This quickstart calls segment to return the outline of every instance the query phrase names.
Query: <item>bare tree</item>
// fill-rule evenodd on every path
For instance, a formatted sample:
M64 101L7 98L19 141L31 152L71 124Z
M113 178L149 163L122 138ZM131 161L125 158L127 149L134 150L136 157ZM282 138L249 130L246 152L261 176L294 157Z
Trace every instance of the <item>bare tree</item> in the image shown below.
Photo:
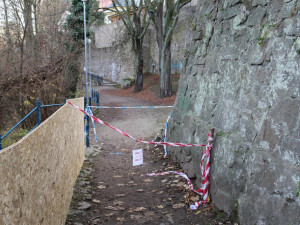
M159 58L160 80L160 97L172 96L171 71L171 44L173 32L176 26L179 16L180 9L192 0L155 0L150 2L148 7L149 9L150 20L155 28L156 32L156 38L159 50ZM165 6L165 12L164 9L164 4Z
M67 8L67 2L60 0L45 1L37 0L3 0L0 10L4 9L3 11L5 32L0 36L1 40L0 45L0 70L0 131L4 130L6 126L10 126L12 124L3 121L18 120L28 113L35 105L37 97L44 103L54 103L63 102L66 97L70 97L75 95L76 85L80 75L79 51L73 51L67 46L77 46L73 42L68 33L59 32L58 27L58 22ZM28 127L34 123L34 120L29 122ZM44 111L43 115L47 114L48 109Z
M125 0L125 5L122 5L119 0L113 0L113 8L105 8L105 9L116 13L120 17L124 24L131 38L131 44L132 50L135 55L135 76L136 80L135 85L134 92L140 92L143 88L143 68L144 64L143 55L143 40L147 30L150 22L148 16L148 10L147 8L151 0L141 0L137 1L133 0Z

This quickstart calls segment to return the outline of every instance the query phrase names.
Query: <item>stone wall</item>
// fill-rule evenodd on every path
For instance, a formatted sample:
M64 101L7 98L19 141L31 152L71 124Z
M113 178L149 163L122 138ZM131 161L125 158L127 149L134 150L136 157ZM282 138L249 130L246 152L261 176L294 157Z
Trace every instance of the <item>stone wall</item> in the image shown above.
M296 195L300 179L300 64L300 0L217 0L214 5L211 0L198 1L196 17L197 21L192 43L188 51L172 116L169 126L168 141L195 143L206 143L209 128L216 128L216 134L212 157L210 194L214 203L229 214L232 219L246 225L261 224L299 224L300 197ZM169 149L173 156L183 167L190 177L196 177L199 186L201 178L199 166L202 152L199 148Z
M131 51L131 46L130 39L124 26L122 21L118 21L117 23L93 27L94 36L92 45L91 64L91 72L101 75L108 79L121 84L122 79L134 76L134 55ZM173 35L172 50L172 73L178 73L181 71L184 59L184 55L190 44L192 39L192 33L193 29L196 29L196 23L194 22L195 4L198 2L194 0L181 10L179 20ZM144 47L144 73L152 73L159 74L158 59L158 50L155 31L152 26L150 26L145 36L143 45Z
M45 224L50 225L54 224L61 225L65 224L65 221L73 191L73 187L83 162L84 156L84 131L83 133L84 119L83 114L69 105L67 103L33 131L17 143L0 151L0 175L1 179L0 192L0 224ZM71 101L77 105L83 108L83 98Z

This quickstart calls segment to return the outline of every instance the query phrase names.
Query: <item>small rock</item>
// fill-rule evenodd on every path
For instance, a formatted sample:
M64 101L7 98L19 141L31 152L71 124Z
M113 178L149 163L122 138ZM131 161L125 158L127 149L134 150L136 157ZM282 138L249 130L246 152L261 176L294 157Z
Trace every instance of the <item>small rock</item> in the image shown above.
M83 202L85 201L81 202L77 205L79 205L78 209L81 210L87 210L91 208L91 204L87 202Z
M92 198L91 194L86 194L85 197L86 200L92 200Z
M81 210L76 210L68 214L72 216L73 215L80 215L85 216L86 214L87 213Z
M168 220L167 221L172 224L174 224L174 222L172 218L168 218Z

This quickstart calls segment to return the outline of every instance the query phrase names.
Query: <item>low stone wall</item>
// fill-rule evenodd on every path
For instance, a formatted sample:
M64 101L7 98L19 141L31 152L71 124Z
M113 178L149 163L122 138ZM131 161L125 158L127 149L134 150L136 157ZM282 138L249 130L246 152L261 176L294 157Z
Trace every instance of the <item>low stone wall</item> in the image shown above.
M0 224L45 224L54 225L64 224L72 195L73 189L72 189L78 175L84 159L84 131L83 133L84 119L83 114L67 104L62 107L32 132L17 143L7 148L3 149L0 153L0 175L1 179L0 192ZM83 108L83 98L71 100L75 104Z

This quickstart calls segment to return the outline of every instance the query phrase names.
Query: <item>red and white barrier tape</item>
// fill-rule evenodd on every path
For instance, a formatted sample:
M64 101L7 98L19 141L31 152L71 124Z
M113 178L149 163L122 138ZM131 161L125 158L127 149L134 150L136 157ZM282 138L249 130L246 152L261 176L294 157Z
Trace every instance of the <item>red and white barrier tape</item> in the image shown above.
M201 201L195 202L195 204L194 205L190 205L190 209L194 210L198 208L200 206L199 205L208 203L209 201L208 191L210 183L209 181L210 163L210 152L212 148L212 146L213 138L208 133L208 140L209 144L207 145L205 150L203 153L202 159L200 165L201 172L202 178L202 186L199 190L195 190L193 185L187 175L181 172L173 171L168 171L160 173L156 173L146 174L149 176L153 176L164 175L172 173L177 174L181 176L186 179L188 184L189 188L197 194L203 196L203 200ZM207 157L205 169L205 171L203 165L204 159Z
M170 173L174 173L179 175L183 177L187 180L189 187L196 193L203 196L203 201L201 201L195 202L195 205L191 205L189 209L197 209L199 205L208 203L209 201L208 192L209 186L210 158L210 151L212 147L213 138L208 134L208 140L209 144L208 145L198 144L186 144L182 143L162 142L145 141L142 139L138 139L112 126L108 124L94 116L88 113L82 109L72 103L68 101L68 103L88 116L92 118L96 122L105 125L118 132L138 142L147 144L162 145L181 147L206 147L205 152L204 150L200 166L202 177L202 188L196 191L187 175L181 172L171 171L164 172L162 173L152 174L148 174L149 176L153 176L164 175ZM203 164L205 157L207 157L205 169L204 170Z
M193 185L191 181L190 180L187 175L182 172L178 171L165 171L167 172L157 173L151 173L146 175L149 176L155 176L166 175L171 173L176 174L186 179L187 181L187 183L190 189L196 193L200 195L202 195L201 189L197 190L195 190Z
M114 130L136 141L137 142L148 144L159 145L173 146L178 147L206 147L206 145L200 144L190 144L182 143L166 142L162 142L144 141L143 139L139 139L132 136L110 125L96 117L88 113L82 109L72 103L68 101L66 102L71 105L85 114L90 117L94 119L95 122L102 124L109 127Z

